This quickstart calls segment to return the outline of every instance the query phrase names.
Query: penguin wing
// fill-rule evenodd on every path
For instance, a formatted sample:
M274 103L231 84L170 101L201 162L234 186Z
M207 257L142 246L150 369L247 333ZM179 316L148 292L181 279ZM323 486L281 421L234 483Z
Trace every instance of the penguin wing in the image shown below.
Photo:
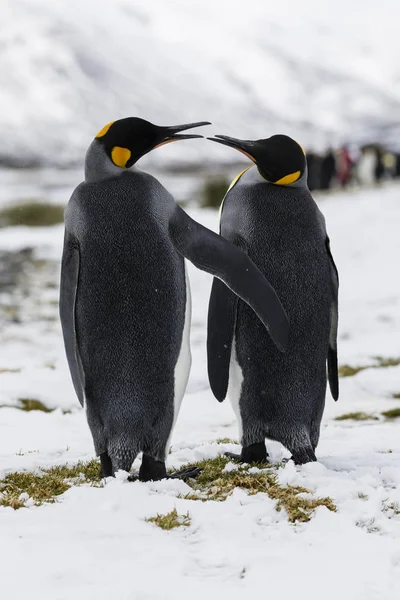
M332 295L331 312L331 322L329 339L328 358L328 376L331 393L335 401L338 399L339 395L338 368L337 345L338 321L338 297L339 279L338 272L330 248L330 241L328 235L326 238L325 244L330 264L330 275Z
M287 347L289 331L289 322L286 314L275 291L258 268L246 254L226 239L201 225L189 217L180 207L176 206L170 218L169 225L170 236L177 251L199 268L222 280L224 284L252 308L263 323L279 350L283 352Z
M79 275L80 257L79 244L77 239L71 235L66 228L65 232L61 271L60 296L60 316L67 358L75 391L81 405L84 406L84 374L79 354L77 338L75 311Z
M238 298L221 280L214 278L212 286L209 304L208 319L207 344L207 352L208 374L211 390L218 401L221 402L225 399L227 393L229 381L229 371L231 354L236 318L237 302Z

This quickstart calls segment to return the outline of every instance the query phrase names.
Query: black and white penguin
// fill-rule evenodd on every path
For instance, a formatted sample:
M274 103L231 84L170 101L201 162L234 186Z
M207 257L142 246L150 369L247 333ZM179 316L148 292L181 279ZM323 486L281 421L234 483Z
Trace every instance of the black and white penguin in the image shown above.
M165 458L170 436L185 390L191 363L189 336L191 312L190 291L185 269L184 256L200 268L220 278L253 307L280 348L285 349L288 333L287 318L273 289L250 259L233 245L194 221L183 211L157 179L132 167L140 157L161 145L178 140L202 137L197 135L178 135L180 131L209 124L204 122L171 127L160 127L138 118L126 118L108 124L99 132L87 151L84 181L74 191L65 212L65 232L60 291L60 314L67 357L76 393L81 404L85 409L96 452L100 456L102 476L112 476L118 469L129 470L138 453L144 452L139 475L140 480L156 480L166 477ZM194 473L185 471L176 475L186 477Z
M315 449L318 443L327 385L326 366L327 360L330 387L334 400L338 398L337 343L338 311L338 274L332 257L324 219L307 187L307 171L305 154L301 146L288 136L278 135L255 141L246 141L220 135L209 139L241 151L255 163L237 176L224 198L220 216L220 234L244 250L265 275L276 291L289 318L290 330L287 352L279 353L253 313L219 281L214 279L209 306L207 347L209 380L215 397L222 402L228 392L239 422L242 448L241 456L232 455L246 462L264 461L267 456L265 437L280 442L292 453L293 460L299 464L316 460Z

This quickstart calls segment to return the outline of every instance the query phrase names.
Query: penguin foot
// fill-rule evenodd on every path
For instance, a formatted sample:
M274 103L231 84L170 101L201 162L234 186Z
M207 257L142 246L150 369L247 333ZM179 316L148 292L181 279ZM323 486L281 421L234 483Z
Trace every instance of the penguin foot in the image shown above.
M191 478L196 478L202 471L203 470L197 467L188 467L190 468L183 469L167 476L168 479L180 479L184 481Z
M167 473L166 469L165 462L156 460L150 456L143 454L142 463L139 472L139 480L144 482L151 481L158 481L167 478Z
M165 462L156 460L149 456L144 454L143 457L138 479L141 481L158 481L164 479L181 479L185 481L190 478L195 478L201 473L201 469L194 467L190 467L176 472L169 475L166 470ZM135 480L134 476L128 480L132 481Z
M301 465L305 464L309 462L316 462L317 460L314 450L310 447L306 447L298 450L292 453L291 460L297 465Z
M235 453L227 452L224 455L242 463L266 463L268 455L264 441L247 446L244 446L240 455Z
M100 454L100 467L101 477L106 478L114 475L113 471L111 458L109 456L107 452L103 452L105 453Z
M142 481L157 481L163 479L180 479L185 481L191 478L196 478L202 471L202 469L195 467L192 467L184 469L171 474L165 474L165 476L156 479L153 475L150 479L141 479L140 474L137 476L132 474L128 476L128 481L132 482L141 480ZM143 478L143 472L142 475Z

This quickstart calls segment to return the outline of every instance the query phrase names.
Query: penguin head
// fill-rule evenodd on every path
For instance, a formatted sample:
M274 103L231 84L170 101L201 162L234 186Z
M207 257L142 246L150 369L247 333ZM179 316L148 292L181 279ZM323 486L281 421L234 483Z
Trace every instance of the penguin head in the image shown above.
M134 117L129 117L109 123L102 128L96 136L94 142L97 146L102 148L113 165L122 168L129 168L133 165L143 156L152 150L158 147L171 142L187 139L200 138L204 136L191 134L187 135L178 135L181 131L210 124L209 122L199 122L175 126L165 127L155 125L145 120Z
M242 140L222 135L217 135L213 138L207 139L236 149L244 154L255 163L262 177L269 182L274 184L283 186L294 185L297 187L306 186L307 178L302 176L307 173L306 160L306 156L302 147L293 139L288 136L279 134L280 135L274 135L269 138L251 141L252 140Z

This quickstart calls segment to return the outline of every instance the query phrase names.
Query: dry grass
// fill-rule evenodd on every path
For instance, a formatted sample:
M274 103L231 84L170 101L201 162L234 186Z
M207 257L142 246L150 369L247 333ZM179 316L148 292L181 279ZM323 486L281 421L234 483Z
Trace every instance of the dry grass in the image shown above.
M370 367L364 366L353 367L349 365L343 365L338 368L338 373L340 377L348 377L356 375L359 372L368 368Z
M357 421L378 420L380 419L376 416L362 412L353 412L351 413L347 413L334 418L336 421L353 420Z
M54 410L49 408L40 401L36 399L28 398L19 398L18 400L19 406L15 407L27 412L32 411L37 411L37 410L48 413Z
M64 206L37 201L31 201L16 205L0 210L0 227L24 225L29 227L38 226L50 226L63 222Z
M400 408L395 408L381 413L384 418L391 420L395 419L400 418Z
M333 512L337 510L331 498L315 498L310 490L299 486L282 485L278 483L275 471L276 466L268 465L259 465L260 471L255 473L249 473L250 465L241 465L238 470L230 471L223 471L229 461L227 457L220 456L214 459L202 461L186 466L190 467L195 466L203 470L196 479L187 482L194 492L180 497L190 500L205 501L209 500L224 501L237 488L244 489L250 496L259 493L265 493L276 502L277 511L284 509L290 522L306 522L310 520L316 508L320 506L324 506Z
M230 182L224 177L219 176L217 177L213 177L206 179L203 187L201 201L201 206L205 208L211 207L212 208L219 208L224 197L228 189Z
M34 505L39 506L45 503L54 503L57 497L65 492L73 485L89 484L99 486L101 485L101 479L99 463L96 458L86 463L78 463L74 465L65 465L53 467L46 469L41 469L37 472L15 472L7 474L0 482L0 506L7 506L16 509L22 508L28 498L32 498Z
M346 364L339 367L338 372L340 377L348 377L356 375L359 372L367 369L374 368L384 368L389 367L396 366L400 365L400 358L386 358L379 356L373 357L377 364L373 365L357 366L354 367ZM400 399L400 394L398 396Z
M178 515L176 508L175 508L168 513L164 515L158 514L154 517L152 517L145 519L147 523L148 522L153 523L159 527L164 530L170 530L174 528L183 526L186 527L190 526L191 520L189 514L183 515Z
M378 368L382 368L396 366L400 365L400 359L399 357L395 358L385 358L380 356L376 356L375 359L378 363L379 364L375 367Z

